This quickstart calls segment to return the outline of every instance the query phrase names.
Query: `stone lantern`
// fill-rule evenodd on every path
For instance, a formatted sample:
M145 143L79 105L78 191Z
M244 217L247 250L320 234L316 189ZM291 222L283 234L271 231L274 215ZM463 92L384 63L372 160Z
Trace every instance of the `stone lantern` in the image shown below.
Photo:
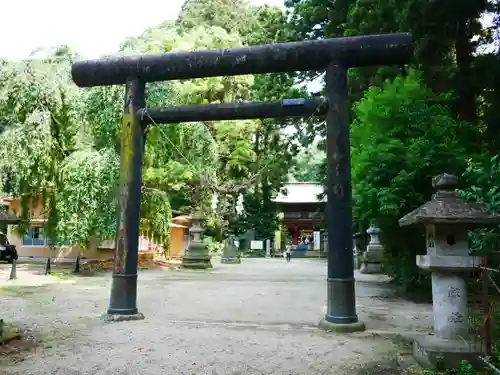
M433 178L432 183L436 191L431 200L408 214L399 220L400 226L419 224L425 225L427 255L417 255L416 261L417 266L431 272L434 324L434 334L417 338L413 345L413 356L423 366L434 367L440 364L449 368L458 366L461 360L468 360L472 363L476 362L477 355L482 351L480 346L469 333L467 290L465 279L468 273L478 268L480 264L480 257L469 256L468 230L474 226L491 224L500 222L500 216L490 213L483 205L464 201L455 190L458 184L458 177L448 174L443 174Z
M366 248L366 251L363 253L361 261L362 263L359 272L363 274L381 274L382 270L381 261L382 263L383 248L380 242L379 237L380 230L374 226L370 226L366 233L370 236L370 240Z
M201 222L203 218L199 213L195 213L191 218L192 225L189 229L191 240L182 259L182 268L199 269L207 269L212 268L211 259L208 248L205 243L203 243L201 235L204 231Z

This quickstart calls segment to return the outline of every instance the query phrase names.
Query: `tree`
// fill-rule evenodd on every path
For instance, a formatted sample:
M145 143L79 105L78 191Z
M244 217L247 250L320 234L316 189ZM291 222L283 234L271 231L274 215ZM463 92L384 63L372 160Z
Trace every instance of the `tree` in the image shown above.
M411 32L414 39L414 60L408 65L421 71L422 82L435 93L444 95L438 100L441 105L449 108L453 118L476 124L478 132L470 142L475 143L470 147L477 148L483 144L482 157L488 159L499 152L500 142L497 84L500 78L498 67L499 25L499 2L495 0L483 0L471 1L458 5L453 1L405 0L353 0L334 2L323 0L288 0L287 5L293 27L304 38L317 39L332 37L401 32ZM382 87L387 79L393 79L400 73L397 67L349 69L349 93L353 102L359 100L371 86ZM485 24L483 16L488 13L492 20L490 25ZM311 133L318 134L317 129L309 129ZM326 162L322 168L326 176ZM354 121L357 115L355 111L352 115ZM437 165L443 161L433 160ZM395 150L386 150L387 155Z
M120 116L121 102L113 103L113 96L103 104L100 100L109 97L89 94L79 89L69 80L69 60L49 57L43 60L33 60L18 62L9 62L0 66L0 117L5 129L0 135L3 146L1 150L0 175L2 182L9 180L12 194L21 199L23 221L19 228L21 233L25 232L34 208L41 199L46 223L44 229L51 246L79 245L84 251L91 242L109 238L114 233L116 205L115 195L118 161L116 131ZM148 217L162 216L168 218L165 208L157 205L156 210L148 212ZM153 230L152 235L165 237L168 233L168 228L150 226ZM96 132L101 126L109 132ZM97 94L113 92L109 90L98 91Z
M81 59L80 54L68 45L62 45L49 48L40 48L36 49L30 53L30 58L36 58L44 60L46 62L55 63L66 60L71 63Z
M274 194L280 190L287 178L289 167L298 147L293 141L295 134L289 130L296 124L289 120L258 120L260 121L227 122L213 127L217 129L215 139L225 152L219 156L218 187L213 189L219 192L219 225L230 229L235 233L251 229L255 230L257 236L266 237L272 236L278 224L276 209L271 201ZM294 39L295 33L288 25L285 14L279 8L250 6L246 1L208 0L188 0L185 4L177 22L183 33L191 31L202 22L213 27L219 27L231 33L239 33L243 45L248 45L288 41ZM246 100L265 101L274 101L289 97L303 97L305 92L295 88L294 76L289 74L255 76ZM240 193L244 193L246 214L235 221L233 208L236 198ZM236 98L226 97L223 101L232 101ZM219 10L214 17L213 9Z
M223 28L226 32L240 35L245 35L249 34L248 30L252 27L253 18L249 11L249 3L245 0L186 0L183 5L180 13L176 21L181 33L185 30L190 30L200 25L218 27Z
M294 166L293 172L293 176L297 181L302 182L311 182L320 181L323 179L321 175L322 166L325 161L326 156L324 152L319 150L317 145L313 145L300 151L296 158L296 162Z
M86 96L69 81L69 60L61 57L58 51L57 58L48 57L44 60L13 62L3 65L0 71L0 79L3 83L0 96L0 119L6 126L0 137L2 143L0 167L0 177L4 183L8 178L13 195L21 198L23 221L19 228L21 234L25 231L35 208L41 197L44 214L46 218L45 231L51 246L68 245L79 245L84 251L92 240L107 238L115 231L115 191L118 162L118 156L113 149L95 149L82 115Z
M394 32L411 31L415 39L415 61L423 70L427 84L440 92L455 91L456 95L456 101L455 110L459 119L474 123L478 121L476 98L478 90L474 82L473 59L480 41L477 37L483 35L484 31L480 22L480 17L488 8L488 0L471 1L458 6L452 1L445 1L437 2L426 0L413 1L401 0L357 0L355 5L351 8L349 14L348 31L349 35L356 35L377 32Z
M408 77L386 82L382 88L373 87L368 90L362 99L353 106L356 118L351 127L352 147L352 176L355 217L376 223L382 230L382 239L385 250L385 265L389 274L393 276L406 287L415 287L427 277L415 267L415 254L425 253L425 242L419 229L399 227L397 220L429 199L433 192L431 184L432 177L443 172L459 174L465 169L468 158L473 157L481 150L480 143L473 140L482 139L478 128L467 122L455 120L446 105L447 97L442 94L436 94L424 85L420 74L412 70Z
M91 148L85 148L72 153L60 163L58 185L55 191L55 211L54 233L59 245L78 245L84 250L89 246L92 240L97 240L113 238L116 220L116 193L115 188L118 178L119 160L114 150L107 149L99 151Z
M150 168L145 164L145 185L150 181L157 188L162 185L168 188L169 195L174 195L186 208L193 209L201 203L207 216L211 214L209 207L211 193L223 188L220 184L231 184L231 178L244 178L247 171L245 164L253 162L253 156L248 146L251 140L248 132L254 123L227 121L172 125L162 125L153 129L148 137L145 162L154 162L155 166ZM250 99L253 76L237 76L235 77L217 77L179 82L171 82L154 85L148 92L149 106L156 106L231 102ZM159 25L159 29L151 28L138 38L128 40L124 45L124 53L184 51L242 46L239 35L232 34L217 26L198 26L191 29L184 29L181 37L172 23ZM179 193L185 196L179 198ZM200 202L199 197L205 198Z
M474 159L468 160L468 165L462 177L462 183L464 188L461 192L464 199L484 204L491 210L495 212L500 212L500 157L496 155L490 158L484 156ZM492 228L483 228L475 230L471 234L471 247L473 251L477 251L482 255L491 255L499 252L500 248L500 225Z
M286 3L290 10L292 23L301 36L313 39L344 36L398 32L411 32L415 40L415 55L414 64L422 69L426 83L436 91L443 92L455 91L456 97L455 110L459 119L477 123L478 119L476 98L479 90L474 81L474 55L480 42L484 40L485 31L481 25L480 16L492 6L487 0L470 1L459 6L451 0L437 2L428 0L409 1L405 0L348 0L332 2L327 0L290 0ZM350 86L353 95L359 99L359 94L373 84L381 85L386 78L393 78L398 70L385 68L352 69L350 73Z
M78 111L81 95L69 81L69 65L65 60L54 64L43 61L32 60L20 62L9 62L0 67L0 122L4 124L4 130L0 135L2 145L0 167L0 177L4 183L8 178L14 194L22 198L23 218L27 219L30 214L30 204L38 202L42 195L48 218L48 234L51 241L56 242L55 225L57 216L55 199L57 189L60 185L59 165L79 146ZM27 229L25 224L20 227L21 232Z
M92 242L110 238L115 230L115 194L120 144L119 134L123 104L123 87L101 87L84 90L76 89L69 77L69 63L80 57L69 47L62 46L35 52L36 59L20 62L3 62L0 67L0 122L4 128L0 136L5 147L1 150L0 177L3 181L11 178L13 194L22 198L25 219L30 215L30 206L41 194L47 222L46 229L51 245L78 244L84 248ZM141 232L167 243L172 208L187 210L202 209L213 225L226 229L236 224L231 208L240 192L248 196L248 204L252 203L261 216L248 221L248 226L256 226L259 219L266 218L258 231L269 233L277 221L271 198L287 178L288 168L297 149L293 121L237 121L154 126L147 129L143 171ZM287 24L285 15L277 8L253 7L242 1L200 1L186 1L178 21L164 23L148 29L141 35L124 41L118 55L236 47L254 43L277 42L292 39L294 34ZM303 92L294 88L294 77L289 75L268 75L255 77L249 76L218 77L179 82L163 82L147 85L148 107L261 100L279 100L284 97L303 96ZM222 209L216 216L209 209L211 194L219 193ZM225 7L213 17L214 6Z

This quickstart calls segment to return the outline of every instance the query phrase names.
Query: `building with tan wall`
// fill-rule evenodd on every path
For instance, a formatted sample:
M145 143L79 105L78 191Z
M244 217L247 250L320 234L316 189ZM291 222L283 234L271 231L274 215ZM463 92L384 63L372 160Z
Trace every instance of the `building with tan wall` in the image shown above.
M185 251L189 245L190 240L189 229L191 221L189 216L180 215L173 218L172 220L170 236L170 244L169 251L167 255L170 259L179 259L183 256Z
M74 261L80 254L82 258L94 260L106 260L113 259L114 255L114 240L105 241L105 242L92 244L86 249L82 249L77 246L72 246L53 248L49 247L43 232L43 227L46 221L43 215L42 205L40 200L35 208L30 207L31 216L30 223L26 235L22 236L18 234L13 226L8 226L7 231L7 237L10 243L16 246L20 260L45 260L49 257L61 261ZM171 258L181 258L189 243L189 231L190 221L188 216L179 216L173 218L170 227L170 246L166 253L161 244L157 244L142 233L139 238L139 252L149 252L154 254L155 259L160 260L165 260ZM2 198L0 204L6 205L10 211L17 215L21 212L20 199Z

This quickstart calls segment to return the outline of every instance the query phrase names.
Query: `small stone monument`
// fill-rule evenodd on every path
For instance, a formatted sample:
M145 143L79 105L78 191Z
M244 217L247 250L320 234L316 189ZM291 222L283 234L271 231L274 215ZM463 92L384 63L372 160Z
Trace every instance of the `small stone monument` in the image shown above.
M441 365L449 368L458 366L461 360L467 360L473 364L477 362L477 355L481 353L480 346L469 333L467 290L465 277L467 273L472 271L480 265L480 257L469 256L468 231L472 226L491 224L500 222L500 217L489 212L480 204L463 201L455 189L458 183L458 177L448 174L441 174L432 180L433 187L437 190L431 200L408 214L399 220L399 225L425 224L427 255L417 255L416 261L417 266L432 273L432 289L434 324L434 336L428 335L417 338L413 345L413 355L420 364L426 367L434 367Z
M383 251L383 247L380 242L379 237L380 230L374 226L370 226L366 232L370 237L370 241L366 248L366 251L363 253L361 262L362 262L359 272L363 274L381 274L383 273L381 264Z
M221 259L221 263L226 264L240 264L241 262L239 251L235 244L235 240L234 236L229 236L229 238L225 240L225 245L223 250L223 254Z
M361 232L356 232L358 233L353 234L352 238L353 240L353 253L355 261L355 269L360 269L361 265L361 257L363 253L363 249L361 243L363 235Z
M204 230L201 225L201 222L203 218L198 212L191 217L192 226L188 229L192 238L187 249L182 259L182 267L190 269L208 269L212 268L211 259L208 248L205 243L203 243L201 236Z

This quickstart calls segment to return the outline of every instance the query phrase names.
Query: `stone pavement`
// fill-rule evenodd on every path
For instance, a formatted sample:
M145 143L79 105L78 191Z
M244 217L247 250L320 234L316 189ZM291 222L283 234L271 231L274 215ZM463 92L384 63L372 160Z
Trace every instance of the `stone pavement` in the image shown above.
M402 301L382 276L356 275L358 313L367 326L368 332L345 335L321 332L314 327L325 314L326 290L326 263L322 260L293 260L288 264L282 259L244 259L241 265L223 264L215 259L213 271L163 270L141 271L139 277L138 307L146 317L144 321L105 323L98 318L106 310L109 296L110 274L44 282L49 276L34 275L42 266L24 266L19 268L17 281L5 283L9 267L0 265L0 300L2 319L18 322L31 329L44 340L42 347L19 362L0 358L0 373L7 375L56 374L142 374L356 374L361 367L393 358L397 347L386 337L372 333L388 333L428 332L431 322L431 305Z

